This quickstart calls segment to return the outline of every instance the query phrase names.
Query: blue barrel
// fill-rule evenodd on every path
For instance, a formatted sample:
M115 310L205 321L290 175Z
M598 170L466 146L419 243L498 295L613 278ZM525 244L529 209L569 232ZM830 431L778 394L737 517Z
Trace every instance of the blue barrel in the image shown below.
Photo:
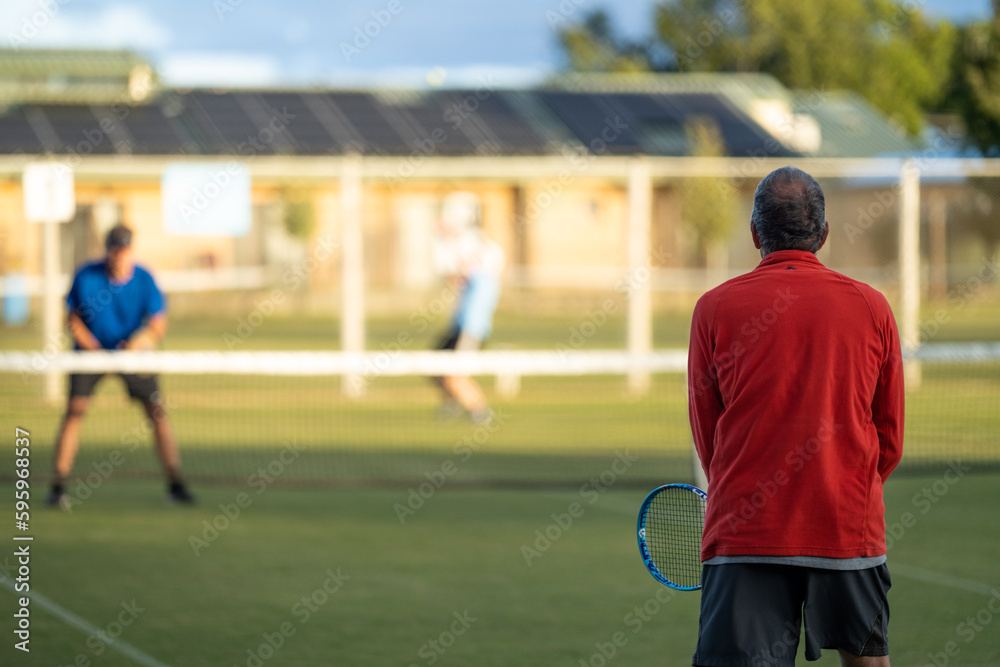
M0 282L0 289L2 289L2 317L5 325L24 325L29 319L29 305L28 282L27 276L22 273L13 273L3 276Z

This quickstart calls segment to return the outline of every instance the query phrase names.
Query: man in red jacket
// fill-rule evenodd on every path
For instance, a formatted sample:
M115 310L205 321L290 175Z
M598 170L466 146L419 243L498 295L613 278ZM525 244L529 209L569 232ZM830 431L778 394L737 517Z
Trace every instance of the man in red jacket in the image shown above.
M689 355L689 414L694 439L710 488L702 547L704 568L699 637L692 664L702 666L793 665L804 622L806 659L818 660L821 648L837 648L846 667L887 667L888 586L882 485L901 459L904 401L900 345L894 317L884 296L869 286L827 269L815 256L829 234L822 188L809 174L789 166L766 175L755 191L750 231L763 260L754 270L710 290L698 301L693 316Z

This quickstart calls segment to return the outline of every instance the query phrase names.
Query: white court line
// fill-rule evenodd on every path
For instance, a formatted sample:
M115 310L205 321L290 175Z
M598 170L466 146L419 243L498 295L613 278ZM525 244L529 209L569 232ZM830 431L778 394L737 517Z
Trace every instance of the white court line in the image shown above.
M35 591L29 591L27 595L31 600L32 604L38 605L67 624L83 632L89 636L100 632L105 636L100 637L109 647L123 654L144 667L168 667L167 665L146 654L120 639L108 637L103 630L98 628ZM0 584L15 594L25 595L16 591L14 583L6 576L0 573Z
M997 587L982 582L971 580L895 562L890 559L888 563L890 575L898 575L926 583L939 585L989 596Z

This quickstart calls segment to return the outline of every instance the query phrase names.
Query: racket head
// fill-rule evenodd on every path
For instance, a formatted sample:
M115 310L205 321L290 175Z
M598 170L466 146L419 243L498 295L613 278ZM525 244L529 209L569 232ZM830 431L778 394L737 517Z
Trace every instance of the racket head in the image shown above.
M638 544L644 564L656 580L665 585L678 590L696 590L701 588L702 567L700 558L701 542L707 499L707 493L693 485L675 483L659 487L647 495L640 509L637 525Z

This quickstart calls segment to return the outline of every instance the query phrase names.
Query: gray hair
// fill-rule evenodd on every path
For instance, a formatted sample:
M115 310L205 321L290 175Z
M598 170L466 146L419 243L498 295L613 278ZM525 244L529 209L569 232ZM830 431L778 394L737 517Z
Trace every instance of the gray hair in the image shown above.
M794 167L786 166L773 171L763 178L756 188L751 216L751 224L756 231L763 250L767 253L782 250L802 250L814 253L822 246L827 230L824 193L817 181L807 173Z

